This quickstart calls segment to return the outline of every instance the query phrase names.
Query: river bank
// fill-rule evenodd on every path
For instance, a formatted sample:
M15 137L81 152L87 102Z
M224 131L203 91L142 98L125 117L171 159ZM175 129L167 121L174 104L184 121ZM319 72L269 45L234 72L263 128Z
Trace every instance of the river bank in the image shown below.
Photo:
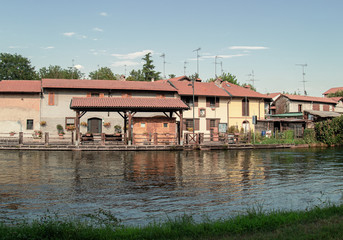
M233 218L216 220L209 220L205 218L202 222L198 223L193 220L192 216L188 215L184 215L159 223L155 222L144 227L138 226L125 226L121 225L120 220L108 212L101 212L91 216L98 221L96 226L89 222L81 222L77 220L69 219L62 219L46 217L29 223L23 220L9 224L0 223L0 239L101 239L340 239L343 235L343 205L331 205L321 208L317 207L304 211L273 211L266 214L261 208L254 208L247 210L246 214L241 215Z
M75 146L77 145L57 144L53 145L35 144L9 145L0 145L0 150L19 150L52 151L167 151L200 150L231 150L254 149L276 149L299 148L305 148L324 147L328 146L324 144L226 144L206 143L208 144L192 145L83 145Z

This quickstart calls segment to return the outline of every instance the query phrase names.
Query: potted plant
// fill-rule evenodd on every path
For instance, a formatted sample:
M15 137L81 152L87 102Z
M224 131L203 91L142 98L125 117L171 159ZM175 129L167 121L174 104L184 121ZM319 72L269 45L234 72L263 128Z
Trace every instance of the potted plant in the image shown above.
M15 134L14 130L13 132L12 130L9 134L10 136L14 136Z
M120 125L115 125L114 127L116 135L121 135L119 134L123 131L122 130Z
M41 121L40 124L42 126L46 126L46 121Z
M38 130L34 130L33 137L35 139L41 139L42 137L42 131Z
M81 126L86 127L89 125L87 123L83 121L83 122L80 123Z
M74 131L76 127L74 126L76 125L69 125L66 127L67 131Z
M108 128L109 126L110 128L111 123L109 122L104 122L104 124L103 125Z
M63 138L64 132L63 128L61 124L59 124L56 126L58 133L58 135L61 137L59 138Z

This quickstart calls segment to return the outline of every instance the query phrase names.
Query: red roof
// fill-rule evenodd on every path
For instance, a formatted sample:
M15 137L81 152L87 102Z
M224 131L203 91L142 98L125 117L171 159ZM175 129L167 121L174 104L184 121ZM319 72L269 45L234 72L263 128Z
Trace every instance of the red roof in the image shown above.
M164 91L175 92L176 90L168 84L161 82L155 82L133 81L129 81L107 80L91 80L69 79L42 79L42 88L61 88L84 89L105 89L128 90L152 91Z
M276 97L277 96L282 94L278 92L276 93L269 93L266 95L272 98Z
M239 86L229 82L222 82L221 86L228 92L230 96L237 97L243 97L262 98L266 98L271 99L271 97L267 95L259 93L247 88Z
M323 93L323 95L326 95L331 93L335 93L339 91L343 91L343 87L334 87L336 88L332 88Z
M341 100L343 99L343 97L330 97L332 98L329 98L333 100L337 103Z
M92 97L86 98L72 98L70 106L71 109L98 109L103 108L124 109L122 110L131 109L142 109L140 110L149 109L168 110L172 109L179 110L186 110L190 108L181 100L177 98L129 98L107 97L102 98Z
M299 95L283 94L282 95L284 96L290 99L290 100L299 101L313 102L330 103L335 104L338 103L334 100L330 98L320 97L315 97Z
M228 97L228 94L221 88L220 88L214 84L216 83L210 82L195 82L194 89L194 95L199 96L219 96ZM170 83L174 86L175 86L178 91L179 95L193 95L193 91L192 82L190 81L174 81Z
M39 80L3 80L1 81L0 82L0 92L19 92L24 93L22 92L29 93L40 93L41 91L41 81Z

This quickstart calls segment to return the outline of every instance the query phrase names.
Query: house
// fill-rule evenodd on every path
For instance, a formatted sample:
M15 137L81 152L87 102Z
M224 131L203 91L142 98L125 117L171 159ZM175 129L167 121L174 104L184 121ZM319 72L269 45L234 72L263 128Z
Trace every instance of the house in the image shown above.
M335 111L335 107L337 103L335 100L329 98L321 97L315 97L298 95L282 94L274 101L273 105L276 107L276 114L293 113L303 113L305 109L306 110L327 111Z
M328 97L329 94L333 94L334 93L343 91L343 87L334 87L336 88L332 88L323 93L324 97Z
M0 133L17 132L15 133L22 132L25 134L32 134L36 130L40 130L40 110L41 88L41 81L31 80L2 80L0 83Z
M107 80L91 80L69 79L42 79L42 91L43 93L41 107L41 120L48 122L43 131L56 132L56 125L61 124L65 129L72 128L76 123L76 118L75 111L70 108L72 98L121 98L125 99L138 98L156 98L160 99L167 98L175 98L177 93L175 89L168 84L156 82L152 82ZM106 112L100 111L91 111L84 114L80 119L81 133L89 132L96 133L114 133L114 125L126 126L124 117L117 112L110 111Z

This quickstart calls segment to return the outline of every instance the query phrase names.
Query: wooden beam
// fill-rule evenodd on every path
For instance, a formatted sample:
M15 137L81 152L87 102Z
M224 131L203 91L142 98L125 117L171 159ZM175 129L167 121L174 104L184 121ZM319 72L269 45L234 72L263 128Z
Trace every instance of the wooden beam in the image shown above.
M179 136L179 143L180 145L183 139L183 111L181 110L180 109L179 114L175 113L179 116L180 122L180 132L178 138Z

